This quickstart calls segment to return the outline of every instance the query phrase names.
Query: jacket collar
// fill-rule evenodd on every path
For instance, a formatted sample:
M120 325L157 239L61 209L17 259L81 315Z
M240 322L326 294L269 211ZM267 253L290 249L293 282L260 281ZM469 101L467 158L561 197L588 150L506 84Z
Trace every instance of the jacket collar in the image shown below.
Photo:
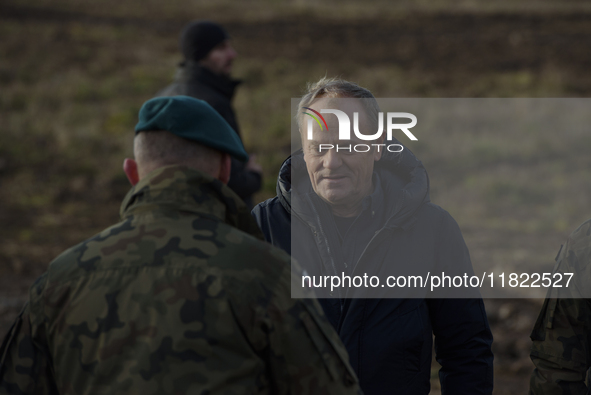
M385 227L399 226L404 227L410 226L413 222L414 214L421 205L430 201L429 194L429 181L427 173L423 165L409 149L405 147L401 153L384 152L381 159L375 164L374 171L379 174L382 187L386 195L394 198L384 210L387 218ZM315 223L318 217L314 206L318 207L322 201L314 194L307 172L301 148L285 160L280 169L277 185L277 195L280 202L286 211L299 217L310 224ZM295 202L292 198L296 192L298 197Z
M251 215L247 206L236 194L220 181L195 169L178 165L163 167L153 171L147 175L130 190L122 202L120 213L122 219L144 213L157 211L166 212L187 212L224 222L258 238L263 239L262 235Z
M235 80L222 75L216 74L204 67L193 61L186 61L180 64L175 77L175 81L179 83L186 83L197 82L210 87L219 92L229 100L233 99L236 87L242 82L239 80Z

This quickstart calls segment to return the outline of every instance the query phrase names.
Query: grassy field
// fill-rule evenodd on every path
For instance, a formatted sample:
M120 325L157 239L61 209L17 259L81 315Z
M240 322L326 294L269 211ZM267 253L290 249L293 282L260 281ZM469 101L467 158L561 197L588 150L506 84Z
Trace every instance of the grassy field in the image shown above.
M170 82L180 59L177 48L178 32L188 20L210 18L225 23L240 55L235 64L235 76L244 80L234 102L247 148L258 156L265 170L265 185L257 200L274 196L277 169L290 151L290 98L300 96L307 82L325 76L340 76L371 89L377 97L587 97L591 91L590 10L585 2L515 1L488 2L484 8L474 1L400 2L393 6L383 0L360 5L356 2L266 1L230 2L182 1L112 1L36 0L27 2L10 0L0 3L0 220L5 225L0 228L0 332L4 332L25 299L26 289L58 253L118 220L118 206L129 187L121 168L123 158L131 155L133 130L141 104ZM495 133L447 134L432 130L411 147L430 172L432 200L447 209L459 223L474 260L495 267L511 261L519 267L550 267L558 248L573 228L590 216L589 137L564 130L517 134L506 128ZM487 309L496 335L497 394L524 392L531 367L527 359L531 329L540 301L487 301Z

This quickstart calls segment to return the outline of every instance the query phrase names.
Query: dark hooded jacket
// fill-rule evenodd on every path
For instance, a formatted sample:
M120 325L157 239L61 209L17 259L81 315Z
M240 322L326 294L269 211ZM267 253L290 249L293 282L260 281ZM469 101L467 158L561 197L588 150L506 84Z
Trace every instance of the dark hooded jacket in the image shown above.
M319 300L328 318L339 334L348 351L351 364L358 376L365 395L400 394L428 394L430 390L431 356L434 333L436 358L442 366L439 375L443 394L491 394L493 384L493 356L491 351L492 337L481 298L461 299L439 299L419 297L393 299L357 298L341 294ZM351 269L350 275L384 275L384 269L391 265L376 265L375 262L402 262L402 269L419 266L425 271L440 272L472 273L470 258L458 225L446 211L430 202L428 177L424 167L409 150L405 149L402 155L384 153L374 168L386 197L381 213L376 218L378 229L361 248L363 252ZM340 261L350 259L341 253L345 248L335 236L336 229L327 204L308 202L318 198L313 192L300 150L282 164L277 185L277 196L256 206L253 213L267 240L291 254L312 275L339 275Z
M185 95L206 101L225 119L240 137L240 130L231 103L236 88L240 82L215 73L191 61L186 61L180 66L173 83L158 93L156 96L168 96ZM260 174L246 169L244 163L232 158L231 176L228 186L252 208L252 195L261 189L262 179Z

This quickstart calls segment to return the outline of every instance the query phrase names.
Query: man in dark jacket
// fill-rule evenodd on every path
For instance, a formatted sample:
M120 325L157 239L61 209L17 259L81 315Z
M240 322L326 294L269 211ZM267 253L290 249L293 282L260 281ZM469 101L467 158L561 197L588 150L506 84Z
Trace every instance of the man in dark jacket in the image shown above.
M194 97L205 101L213 107L230 125L240 137L240 132L236 117L231 102L236 88L240 82L230 78L233 62L237 54L230 42L226 31L218 24L207 21L194 21L185 27L181 35L180 46L184 57L173 83L155 96L169 96L184 95ZM262 169L251 154L249 162L245 164L233 159L231 177L228 186L252 208L252 195L262 188Z
M307 140L300 126L303 148L285 161L280 171L276 197L257 205L252 212L268 241L290 253L304 268L311 278L375 276L384 280L388 274L413 274L420 270L433 273L472 273L470 258L458 226L447 212L429 201L428 179L424 167L408 149L395 153L374 148L366 152L340 151L325 148L337 145L335 117L327 116L314 125L312 140ZM428 394L430 386L432 337L434 333L436 357L442 367L439 374L443 394L491 394L493 384L492 337L481 298L475 293L467 294L471 298L445 299L435 298L422 289L400 288L401 293L386 294L395 288L378 287L382 297L367 290L324 287L313 282L326 315L341 337L365 394ZM302 111L319 118L321 109L338 108L359 114L358 124L374 128L371 118L380 111L371 92L347 81L323 79L309 88L298 109L298 124L302 123ZM348 109L334 105L341 98L354 98Z

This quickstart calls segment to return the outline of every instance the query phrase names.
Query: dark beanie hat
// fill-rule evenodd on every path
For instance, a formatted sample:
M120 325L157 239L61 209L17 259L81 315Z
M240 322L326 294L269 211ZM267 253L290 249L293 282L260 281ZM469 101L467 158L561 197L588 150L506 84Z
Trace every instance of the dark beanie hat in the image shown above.
M136 134L143 131L167 131L176 135L229 154L239 160L245 162L249 159L238 135L222 117L208 104L204 101L185 96L174 96L172 97L156 97L144 103L139 112L139 120L135 128Z
M209 52L217 45L229 38L225 30L220 25L210 21L194 21L187 25L181 34L180 43L181 50L186 60L198 61L206 57Z

